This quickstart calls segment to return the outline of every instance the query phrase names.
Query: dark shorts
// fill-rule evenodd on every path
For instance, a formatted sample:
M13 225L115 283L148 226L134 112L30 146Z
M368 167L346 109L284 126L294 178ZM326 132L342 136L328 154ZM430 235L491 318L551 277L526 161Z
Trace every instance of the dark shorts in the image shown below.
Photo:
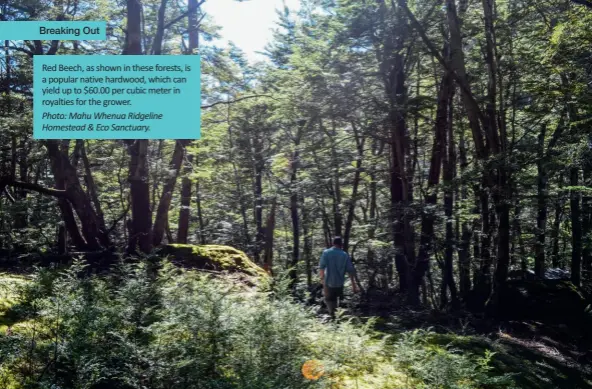
M337 301L338 298L343 298L343 286L341 287L336 287L338 288L330 287L325 288L325 299L328 301Z

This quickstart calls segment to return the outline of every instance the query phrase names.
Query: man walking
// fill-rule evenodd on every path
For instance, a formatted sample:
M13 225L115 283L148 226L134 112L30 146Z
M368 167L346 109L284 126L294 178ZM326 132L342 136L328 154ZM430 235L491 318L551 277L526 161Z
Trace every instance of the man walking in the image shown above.
M336 237L333 241L333 247L324 250L320 260L320 276L323 287L325 302L329 311L331 318L335 319L335 310L338 305L338 299L343 298L343 288L345 281L345 273L349 274L354 293L358 293L359 288L355 280L355 269L348 254L342 248L342 241L341 237Z

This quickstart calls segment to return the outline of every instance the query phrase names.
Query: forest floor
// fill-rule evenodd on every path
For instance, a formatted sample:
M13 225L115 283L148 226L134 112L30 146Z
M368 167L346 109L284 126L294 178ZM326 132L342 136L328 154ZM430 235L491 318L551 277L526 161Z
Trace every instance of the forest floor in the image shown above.
M363 318L378 317L376 329L386 334L395 334L416 329L429 329L435 333L429 343L447 346L460 352L482 356L488 350L495 353L492 359L492 366L497 374L511 373L520 388L529 389L549 389L564 388L579 389L592 388L592 348L589 342L583 343L581 333L565 325L552 325L536 321L501 321L495 322L463 311L455 313L434 311L429 309L413 310L403 304L400 297L396 295L389 298L388 303L375 298L370 302L361 302L357 297L344 304L344 308L350 313Z
M493 373L501 375L507 373L513 374L519 388L530 389L551 389L560 388L581 389L592 388L592 351L582 341L581 335L572 328L561 325L552 325L534 321L501 321L495 322L464 311L453 313L436 311L428 309L411 309L404 304L398 295L374 296L370 299L362 301L359 296L347 297L343 305L343 313L366 320L372 317L377 318L375 329L383 334L392 335L395 340L400 333L419 329L432 330L428 343L449 348L464 354L483 356L487 351L495 353L492 359ZM14 303L15 296L0 286L0 333L18 322L18 318L3 313ZM2 284L27 282L27 275L10 273L0 274Z

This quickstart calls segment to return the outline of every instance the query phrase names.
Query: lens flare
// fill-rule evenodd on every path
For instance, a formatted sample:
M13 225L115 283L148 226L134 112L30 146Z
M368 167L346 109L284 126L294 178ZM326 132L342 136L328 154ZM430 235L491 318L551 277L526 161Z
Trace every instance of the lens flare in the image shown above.
M316 360L308 360L303 364L302 369L302 373L304 377L310 380L317 380L323 376L324 372L324 367L320 361Z

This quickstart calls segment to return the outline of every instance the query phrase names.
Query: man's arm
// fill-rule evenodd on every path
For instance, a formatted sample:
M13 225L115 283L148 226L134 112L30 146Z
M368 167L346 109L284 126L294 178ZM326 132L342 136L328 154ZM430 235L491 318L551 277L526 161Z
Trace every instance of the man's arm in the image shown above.
M351 260L351 258L348 254L346 265L346 270L349 275L352 284L352 288L354 293L358 293L359 289L359 288L356 281L356 271Z
M325 253L324 251L320 258L319 269L320 269L319 274L321 281L321 283L324 287L325 281L325 270L327 266Z

